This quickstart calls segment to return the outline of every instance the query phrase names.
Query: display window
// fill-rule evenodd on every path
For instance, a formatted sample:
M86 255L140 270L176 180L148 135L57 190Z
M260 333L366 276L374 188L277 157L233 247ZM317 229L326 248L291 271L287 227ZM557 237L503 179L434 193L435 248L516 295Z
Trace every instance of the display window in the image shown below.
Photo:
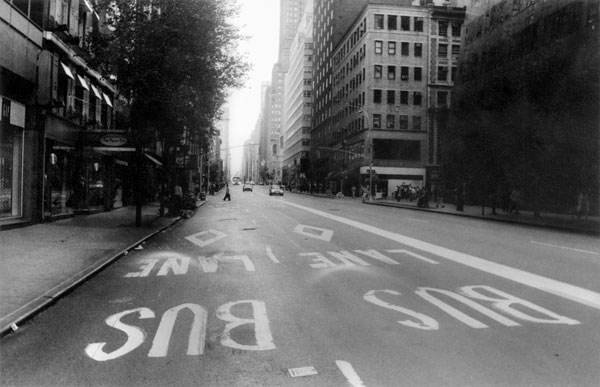
M76 183L74 176L74 167L75 163L74 156L74 148L48 139L46 143L45 184L44 206L46 215L48 216L71 213L79 204L75 195Z
M22 179L23 173L22 169L23 161L23 130L9 125L0 125L0 218L17 217L21 215L21 210Z

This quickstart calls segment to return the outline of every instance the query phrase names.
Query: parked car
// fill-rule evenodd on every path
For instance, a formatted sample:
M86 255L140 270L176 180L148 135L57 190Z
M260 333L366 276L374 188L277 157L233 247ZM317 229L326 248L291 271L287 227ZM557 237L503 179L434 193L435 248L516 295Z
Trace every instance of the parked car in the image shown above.
M277 195L283 196L284 195L284 191L283 190L280 186L276 184L272 184L269 189L269 194L270 196Z
M251 184L245 183L242 188L243 192L249 191L250 192L254 191L253 190L253 186Z

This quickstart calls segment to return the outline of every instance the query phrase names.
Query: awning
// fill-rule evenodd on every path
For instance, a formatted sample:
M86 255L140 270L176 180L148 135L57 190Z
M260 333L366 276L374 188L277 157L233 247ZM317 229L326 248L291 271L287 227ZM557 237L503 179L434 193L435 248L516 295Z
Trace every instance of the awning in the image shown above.
M153 156L147 153L144 153L145 156L150 160L156 164L162 167L163 163Z
M92 90L95 95L98 99L102 100L102 97L100 93L97 88L93 85L91 85Z
M66 75L70 78L74 80L75 79L69 67L62 62L60 62L61 65Z
M108 105L111 107L113 107L112 103L110 99L107 95L108 94L102 93L107 104Z
M87 83L84 78L80 75L79 74L77 75L79 82L83 88L89 91L89 87Z

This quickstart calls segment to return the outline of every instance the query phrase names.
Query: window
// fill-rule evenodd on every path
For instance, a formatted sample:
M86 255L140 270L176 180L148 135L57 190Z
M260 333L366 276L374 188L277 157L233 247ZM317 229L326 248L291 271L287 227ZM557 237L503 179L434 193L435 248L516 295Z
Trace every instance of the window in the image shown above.
M404 56L408 56L409 54L409 42L402 42L401 45L401 55Z
M408 91L400 91L400 104L407 105L408 103Z
M381 79L382 77L382 65L374 65L374 78L377 79Z
M401 16L401 30L404 31L409 31L410 29L410 17L408 16Z
M419 116L413 116L413 130L416 131L420 131L421 129L421 117Z
M417 57L422 57L422 50L423 48L422 43L415 43L414 46L414 56Z
M448 21L438 21L438 30L439 28L438 35L441 36L447 36L448 34Z
M418 161L421 159L421 141L417 140L404 140L382 139L374 139L373 144L374 158L385 160L395 160Z
M451 29L453 38L454 37L460 37L461 35L461 22L455 21L454 20L451 24Z
M396 55L396 42L390 41L388 43L388 55Z
M414 17L414 31L417 32L423 32L424 24L424 18L422 17Z
M446 91L438 91L437 94L437 107L444 108L448 106L448 101L447 103L448 97L448 92Z
M401 69L401 80L406 81L409 79L409 67L405 66L402 66Z
M460 52L460 45L452 45L451 48L451 53L453 58L459 56Z
M384 27L384 15L380 14L375 14L374 17L374 28L377 29L383 29Z
M438 47L438 56L441 58L447 58L448 54L448 45L446 44L439 44Z
M376 129L381 129L381 115L379 114L373 114L373 128Z
M397 16L392 15L388 15L388 30L397 30Z
M395 91L393 90L388 90L387 93L387 103L392 105L395 104Z
M414 80L417 81L421 81L422 79L422 68L420 67L415 67L414 70Z
M380 55L382 54L383 42L384 41L376 40L375 43L375 54Z
M408 130L408 115L400 115L399 125L401 130Z
M413 95L413 104L417 106L420 106L422 103L422 93L420 92L414 92Z
M448 68L444 66L438 66L438 81L447 81L448 75Z
M378 89L374 89L373 92L373 102L376 103L381 103L382 101L382 90Z
M387 78L388 80L392 80L396 79L396 66L388 66Z
M394 129L395 122L395 116L393 115L389 115L389 113L386 117L386 128L389 129Z
M456 75L457 71L457 67L456 66L452 66L451 69L451 81L454 82Z

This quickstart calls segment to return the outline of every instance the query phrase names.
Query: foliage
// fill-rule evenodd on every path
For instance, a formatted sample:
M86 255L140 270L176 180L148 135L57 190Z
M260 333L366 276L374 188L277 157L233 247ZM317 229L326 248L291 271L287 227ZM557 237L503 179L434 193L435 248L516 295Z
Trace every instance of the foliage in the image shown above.
M583 189L597 195L600 158L598 146L599 141L598 110L600 103L600 56L595 48L598 43L597 36L592 38L576 35L570 38L542 46L513 61L496 65L496 70L485 73L475 81L458 84L453 91L453 105L447 130L441 134L442 157L445 179L453 185L465 183L469 184L474 195L484 198L497 192L501 186L519 188L525 199L535 211L540 208L569 211L578 192Z

